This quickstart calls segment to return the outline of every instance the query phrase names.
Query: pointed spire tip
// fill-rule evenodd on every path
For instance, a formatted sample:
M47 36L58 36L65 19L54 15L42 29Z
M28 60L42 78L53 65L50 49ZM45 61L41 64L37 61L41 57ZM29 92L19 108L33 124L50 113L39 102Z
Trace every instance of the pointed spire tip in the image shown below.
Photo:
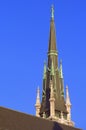
M66 86L66 104L71 106L70 98L69 93L68 86Z
M37 99L40 99L40 89L38 85L37 92Z
M52 3L51 10L51 19L54 20L54 5Z
M68 89L68 85L66 85L66 89Z
M60 61L60 64L62 64L62 58Z

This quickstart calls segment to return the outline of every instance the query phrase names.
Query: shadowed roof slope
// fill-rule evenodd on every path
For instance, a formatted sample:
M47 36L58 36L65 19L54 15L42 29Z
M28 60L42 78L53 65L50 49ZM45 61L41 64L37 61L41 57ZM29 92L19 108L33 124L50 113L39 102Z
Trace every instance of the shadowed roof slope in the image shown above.
M52 50L57 52L56 45L56 38L55 29L54 20L51 20L50 27L50 31L49 44L48 52L52 51Z
M19 112L8 109L1 107L0 108L0 130L81 130L73 127L72 127L60 124L59 124L56 122L51 121L44 119L29 115Z

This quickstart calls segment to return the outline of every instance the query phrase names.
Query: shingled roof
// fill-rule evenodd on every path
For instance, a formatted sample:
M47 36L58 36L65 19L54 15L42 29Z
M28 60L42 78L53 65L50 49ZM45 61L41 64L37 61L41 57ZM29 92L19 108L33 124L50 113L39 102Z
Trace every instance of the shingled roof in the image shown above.
M0 107L0 130L80 130L80 129L72 127L65 125L60 124L56 122L45 119L38 117L37 117L30 115L19 112L12 110L6 108Z

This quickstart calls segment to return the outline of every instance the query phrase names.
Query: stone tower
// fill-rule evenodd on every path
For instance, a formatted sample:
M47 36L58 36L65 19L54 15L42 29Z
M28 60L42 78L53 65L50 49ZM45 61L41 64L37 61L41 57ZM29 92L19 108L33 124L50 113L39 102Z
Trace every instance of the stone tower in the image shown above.
M36 112L39 117L40 114L40 117L46 118L51 120L56 121L60 123L72 126L74 126L74 124L71 120L71 105L69 96L68 87L66 89L66 100L64 97L64 87L63 78L62 65L62 61L60 61L60 65L59 66L58 57L58 51L56 45L56 36L54 20L54 8L52 5L51 12L50 29L49 43L48 52L48 61L47 65L45 62L44 67L43 84L42 98L41 105L41 106L39 105L40 110L38 115L38 110L36 106ZM36 105L37 107L37 104Z

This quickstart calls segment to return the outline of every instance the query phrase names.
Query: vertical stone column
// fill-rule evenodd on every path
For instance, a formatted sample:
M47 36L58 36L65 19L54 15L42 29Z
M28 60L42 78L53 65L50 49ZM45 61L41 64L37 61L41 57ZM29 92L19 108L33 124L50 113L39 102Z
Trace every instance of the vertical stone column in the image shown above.
M55 117L55 100L54 95L53 84L51 80L50 82L50 100L49 98L50 104L50 115L51 119L53 117Z
M65 123L64 122L63 112L61 110L61 123Z
M37 91L37 95L35 107L36 109L36 116L39 117L40 117L40 109L41 105L40 100L40 91L38 87Z
M69 95L68 86L66 88L66 105L68 113L67 115L67 119L70 123L71 119L71 104Z

